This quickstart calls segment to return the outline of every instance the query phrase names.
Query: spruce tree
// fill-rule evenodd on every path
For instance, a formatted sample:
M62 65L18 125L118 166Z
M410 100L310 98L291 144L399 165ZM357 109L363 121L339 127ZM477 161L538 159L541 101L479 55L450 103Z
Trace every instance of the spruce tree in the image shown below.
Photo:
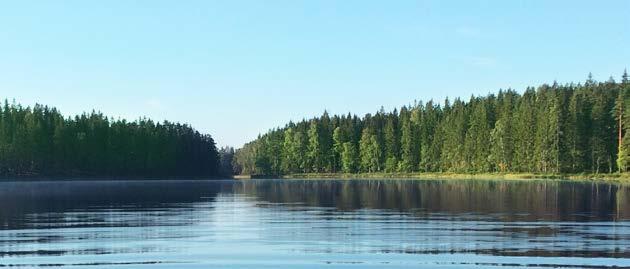
M385 166L385 172L394 172L397 170L399 157L399 146L397 124L396 120L397 116L395 111L392 115L387 116L387 118L384 132L385 142L385 159L386 157Z
M308 148L308 162L309 166L307 172L311 171L314 172L319 172L323 171L324 167L324 152L322 143L321 138L322 137L321 133L322 131L318 121L312 120L309 127L308 136L308 142L309 140Z
M626 172L630 170L630 85L627 80L627 74L624 70L623 88L619 91L618 98L615 105L616 117L618 124L617 128L618 150L616 163L619 171L622 172Z
M414 170L417 163L417 157L414 143L415 139L415 133L411 121L411 116L409 111L406 107L402 107L400 113L400 118L399 122L400 128L400 140L401 148L400 146L401 156L400 161L398 165L398 170L402 172L410 172Z
M422 112L422 119L419 126L420 146L419 170L427 172L430 171L434 171L439 165L439 149L433 144L438 143L440 138L435 136L438 123L440 119L440 110L439 106L434 105L433 100L426 103Z
M469 122L469 127L466 133L464 145L465 165L468 167L464 170L475 172L486 172L490 170L489 156L490 154L488 145L490 145L490 125L488 118L487 103L483 100L474 98L471 100L472 106L471 110L472 110Z
M242 171L279 171L286 174L290 171L307 172L375 172L382 171L419 172L438 171L471 172L541 172L545 173L580 172L610 172L616 169L623 171L628 169L627 155L629 142L627 116L628 75L624 73L620 83L610 80L605 83L597 83L590 74L585 84L543 85L537 89L527 88L523 94L510 90L471 99L467 103L457 99L452 103L447 99L443 107L432 103L417 103L410 108L402 107L399 113L386 113L382 108L374 115L368 114L361 118L351 115L329 117L326 112L321 117L290 124L284 128L272 130L236 152L236 169ZM35 118L15 124L13 119L21 117L10 108L2 108L3 117L0 122L0 131L11 130L6 136L0 137L0 151L8 152L1 166L24 170L34 169L49 170L46 161L52 153L57 154L57 145L53 143L53 152L43 137L53 133L57 139L72 140L63 144L64 152L77 153L62 155L82 169L92 169L93 161L85 162L86 155L103 145L93 142L103 140L92 131L87 117L78 117L54 132L45 108L38 110ZM140 153L160 143L157 139L139 135L149 140L119 139L137 135L139 131L151 129L154 123L140 121L141 129L111 129L122 133L111 138L114 148L133 148ZM135 171L143 171L143 163L159 169L161 161L156 151L148 150L144 155L130 154L124 156L122 161L114 162L116 167L126 166ZM32 133L22 131L23 126L36 131Z

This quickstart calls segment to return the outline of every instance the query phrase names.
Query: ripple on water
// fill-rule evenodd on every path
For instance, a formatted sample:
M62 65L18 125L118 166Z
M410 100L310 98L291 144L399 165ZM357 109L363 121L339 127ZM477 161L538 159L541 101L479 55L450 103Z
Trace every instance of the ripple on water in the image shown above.
M546 268L599 268L630 267L630 188L620 185L529 181L525 182L476 181L312 181L253 180L244 182L235 181L51 182L0 182L0 267L29 267L150 268L209 268L406 268L410 267L439 268L514 268L523 267Z

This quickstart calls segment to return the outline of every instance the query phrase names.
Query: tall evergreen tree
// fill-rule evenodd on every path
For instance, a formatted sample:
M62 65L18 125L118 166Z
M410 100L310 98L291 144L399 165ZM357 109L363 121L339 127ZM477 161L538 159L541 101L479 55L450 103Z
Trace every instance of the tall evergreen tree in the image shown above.
M374 115L368 114L361 118L351 115L330 117L326 112L320 117L289 124L284 128L272 130L236 152L235 169L247 173L338 172L419 172L442 171L465 172L533 172L537 173L590 172L596 173L628 170L630 137L628 133L628 76L624 72L620 84L611 79L604 83L595 82L591 74L585 84L545 85L536 88L528 88L521 94L511 90L472 98L467 102L457 99L452 103L447 99L442 106L429 102L401 108L400 112L386 113L382 108ZM95 121L81 116L57 130L52 128L59 121L47 119L47 109L39 109L34 117L29 116L22 126L17 126L13 117L3 116L0 121L0 133L9 128L12 132L0 138L0 152L7 152L7 156L0 156L0 169L59 169L57 165L50 165L38 158L33 162L21 162L31 156L61 156L66 159L73 158L80 169L91 169L94 163L84 161L91 152L99 150L103 145L92 143L113 135L94 136L94 131L107 125L106 121ZM152 167L162 162L157 152L149 150L153 145L162 143L155 139L143 140L133 139L134 133L114 128L118 133L110 138L115 148L136 147L146 155L126 155L122 162L114 162L116 167ZM75 143L49 143L40 138L54 135L55 141L73 139ZM16 109L4 106L2 113ZM150 126L154 123L138 122L142 126ZM23 127L34 132L22 132ZM132 139L118 139L124 136Z
M490 170L489 156L490 154L488 145L490 144L490 125L488 121L488 113L486 103L473 97L472 104L471 113L468 130L466 134L464 146L465 162L468 167L468 170L475 172L482 172Z
M397 170L399 157L399 143L397 123L397 114L395 110L394 113L388 116L387 117L384 133L385 141L385 159L386 157L385 166L385 172L394 172Z
M322 143L322 131L318 121L314 120L310 122L310 127L308 133L309 146L308 147L308 162L309 166L307 170L315 172L319 172L323 171L325 164L325 160L324 151Z
M463 172L470 170L465 157L467 153L464 150L466 135L468 128L468 111L463 101L456 99L450 109L449 113L439 127L442 128L441 132L444 136L442 150L442 170L446 171Z
M520 172L529 172L536 171L534 163L536 132L537 132L536 115L536 96L535 92L532 88L528 88L518 102L515 118L514 138L516 151L515 152L515 171Z
M439 107L434 105L433 101L428 101L425 105L423 110L421 111L422 115L419 127L420 157L418 166L420 171L434 171L439 165L439 155L437 149L431 144L435 143L438 138L435 137L436 128L440 118L440 111Z
M627 74L624 70L624 74L622 82L622 87L619 91L618 97L615 104L616 118L618 123L617 127L618 151L616 163L620 172L626 172L630 170L630 85Z
M588 131L590 126L589 122L590 116L589 108L590 104L582 91L574 92L569 102L568 113L568 124L566 138L566 142L568 146L568 154L567 159L570 164L568 168L569 171L574 172L582 171L591 165L584 165L589 163L587 158L588 156L587 151L589 139Z
M400 118L399 122L400 126L400 130L401 156L398 170L402 172L409 172L414 171L418 160L416 152L417 146L413 143L416 141L415 137L415 133L414 129L412 125L410 112L406 107L402 107L400 114Z
M514 144L515 144L513 130L514 126L513 121L513 115L515 107L515 98L517 94L509 90L505 92L500 92L498 98L498 107L497 109L498 117L490 134L490 139L491 145L490 154L491 170L496 171L505 172L513 169L513 162L515 149Z

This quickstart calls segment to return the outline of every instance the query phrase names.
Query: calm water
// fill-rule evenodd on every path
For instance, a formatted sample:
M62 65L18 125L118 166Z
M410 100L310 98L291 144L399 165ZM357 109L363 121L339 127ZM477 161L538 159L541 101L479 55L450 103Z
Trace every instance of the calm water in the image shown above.
M0 183L0 267L141 268L520 268L597 268L630 267L630 186L605 184L528 181L509 182L493 181L401 181L375 180L341 181L314 181L251 180L247 181L136 181L8 182Z

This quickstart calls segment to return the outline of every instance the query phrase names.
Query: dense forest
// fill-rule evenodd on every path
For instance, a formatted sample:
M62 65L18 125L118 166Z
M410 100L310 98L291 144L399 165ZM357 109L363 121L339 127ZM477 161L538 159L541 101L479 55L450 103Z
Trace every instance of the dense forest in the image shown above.
M562 85L555 83L527 89L522 93L507 89L483 97L473 96L467 101L457 99L436 103L432 101L416 103L388 113L382 109L375 114L368 114L361 118L351 114L330 116L326 112L320 117L288 124L283 128L273 129L235 152L234 167L238 173L273 175L300 173L446 172L467 173L509 172L558 173L598 173L625 172L630 169L630 81L625 71L620 82L615 82L612 76L607 82L595 82L591 74L584 83Z
M94 112L66 118L55 109L40 105L25 107L5 101L0 107L0 177L29 176L108 176L169 177L173 176L200 177L214 176L218 174L219 158L215 143L210 135L201 134L187 125L167 122L157 123L147 119L140 119L136 121L115 120Z

